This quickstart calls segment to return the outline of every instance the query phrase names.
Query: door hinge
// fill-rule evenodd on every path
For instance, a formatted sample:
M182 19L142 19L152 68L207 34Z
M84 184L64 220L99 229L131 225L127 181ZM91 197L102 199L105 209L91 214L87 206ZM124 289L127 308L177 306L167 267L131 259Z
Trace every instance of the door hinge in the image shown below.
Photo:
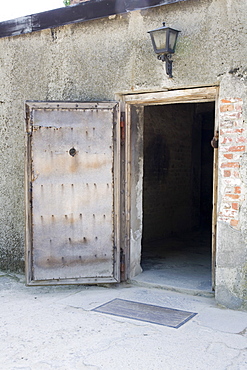
M121 112L120 121L121 137L121 144L123 145L125 141L125 112Z
M121 247L120 254L120 277L121 281L124 281L125 279L125 255L123 250Z

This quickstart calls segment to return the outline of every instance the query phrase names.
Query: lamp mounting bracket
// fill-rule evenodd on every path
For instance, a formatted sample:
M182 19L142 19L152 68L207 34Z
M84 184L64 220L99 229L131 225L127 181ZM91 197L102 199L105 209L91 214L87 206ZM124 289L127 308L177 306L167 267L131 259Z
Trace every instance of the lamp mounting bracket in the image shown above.
M174 77L172 75L172 66L173 60L171 58L171 54L160 54L156 57L163 62L166 62L166 73L169 77L170 78Z

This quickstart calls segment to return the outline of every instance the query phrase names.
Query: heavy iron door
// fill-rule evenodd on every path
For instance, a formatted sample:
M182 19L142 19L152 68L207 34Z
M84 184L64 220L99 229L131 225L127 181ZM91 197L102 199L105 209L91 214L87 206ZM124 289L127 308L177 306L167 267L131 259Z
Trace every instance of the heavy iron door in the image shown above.
M28 285L67 284L113 282L119 281L119 198L118 182L119 174L119 142L118 107L116 102L98 103L58 103L26 102L27 141L26 172L26 279Z

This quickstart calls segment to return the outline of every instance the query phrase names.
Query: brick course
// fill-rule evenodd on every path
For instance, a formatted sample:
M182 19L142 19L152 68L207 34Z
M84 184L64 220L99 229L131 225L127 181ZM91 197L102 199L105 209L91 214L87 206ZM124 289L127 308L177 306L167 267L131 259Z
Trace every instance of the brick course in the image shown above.
M219 220L226 222L236 229L240 228L239 212L243 199L242 183L239 171L241 164L242 155L246 149L245 143L247 142L246 131L244 124L242 113L243 103L241 99L229 99L225 98L220 101L219 144L219 167L221 174L221 185L220 189L222 197L219 213Z

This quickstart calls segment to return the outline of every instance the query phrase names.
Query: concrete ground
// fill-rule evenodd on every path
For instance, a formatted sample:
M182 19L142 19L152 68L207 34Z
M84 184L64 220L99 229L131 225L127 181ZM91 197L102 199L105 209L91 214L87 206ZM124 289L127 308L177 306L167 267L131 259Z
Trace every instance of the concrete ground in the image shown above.
M114 370L118 369L145 370L167 369L176 370L196 369L233 370L247 369L247 313L217 307L213 297L194 296L155 288L125 284L109 287L90 286L25 287L23 275L0 274L0 370L44 370L55 369L64 370L95 369ZM196 316L178 329L104 314L92 311L92 309L115 298L120 298L167 307L196 312Z

